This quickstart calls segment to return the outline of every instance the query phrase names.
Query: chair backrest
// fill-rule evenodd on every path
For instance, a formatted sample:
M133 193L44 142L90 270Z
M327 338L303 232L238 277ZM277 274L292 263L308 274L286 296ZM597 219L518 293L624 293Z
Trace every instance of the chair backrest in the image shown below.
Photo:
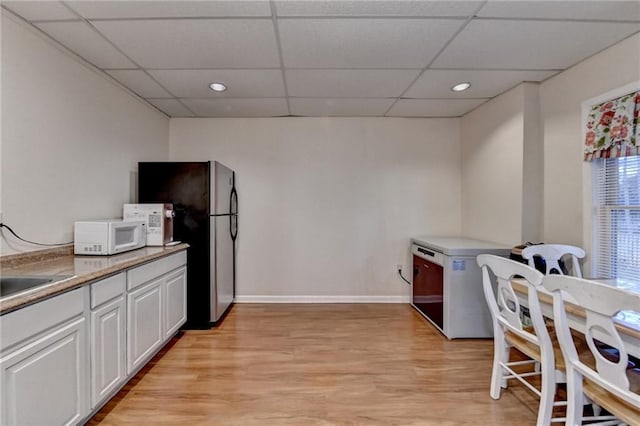
M538 271L528 266L518 262L494 255L483 254L477 257L478 265L482 268L483 288L486 300L494 322L494 334L497 334L496 327L500 327L504 330L508 330L541 347L541 352L545 352L544 357L553 361L553 352L550 339L539 304L537 290L541 285L544 276ZM527 300L530 318L534 328L532 333L523 322L522 309L511 280L517 275L523 278L519 282L527 288ZM497 285L493 286L489 269L497 279Z
M574 276L582 277L579 259L585 258L585 251L581 248L569 245L555 244L539 244L527 247L523 249L521 254L524 259L528 260L529 266L535 267L534 257L538 256L544 259L546 266L546 270L545 274L549 276L554 270L556 274L565 275L560 265L560 260L565 256L570 255L572 263L572 272Z
M554 320L559 341L566 364L576 370L583 376L633 405L640 408L640 396L630 390L629 382L626 372L628 365L628 345L620 336L615 326L614 319L618 312L625 310L640 312L640 295L611 286L571 276L549 275L544 278L543 286L554 294ZM595 369L580 360L571 335L565 308L566 294L585 310L584 333L586 342L595 360ZM617 362L613 362L599 351L594 338L616 349L620 353Z

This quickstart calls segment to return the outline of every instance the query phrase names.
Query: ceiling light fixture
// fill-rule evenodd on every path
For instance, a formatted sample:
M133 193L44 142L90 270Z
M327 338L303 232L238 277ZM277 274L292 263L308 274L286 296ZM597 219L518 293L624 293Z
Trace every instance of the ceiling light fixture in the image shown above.
M463 82L457 84L452 87L451 88L452 91L456 92L460 92L468 89L471 85L469 82Z
M227 90L227 86L225 84L221 83L214 82L209 85L210 89L217 92L222 92L226 90Z

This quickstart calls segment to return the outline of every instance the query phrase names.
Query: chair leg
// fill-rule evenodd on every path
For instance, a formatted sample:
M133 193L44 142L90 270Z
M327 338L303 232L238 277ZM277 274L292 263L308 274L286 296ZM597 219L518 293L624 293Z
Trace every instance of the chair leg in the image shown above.
M507 388L507 381L504 377L504 372L500 364L508 362L509 354L509 348L505 343L503 331L500 327L494 327L494 356L490 392L490 396L494 399L500 399L501 388Z
M566 426L577 426L582 425L583 396L582 385L582 379L581 375L569 366L567 366L567 407Z
M551 367L549 362L540 363L541 373L541 393L538 412L537 422L537 426L546 426L550 424L552 416L555 391L555 370Z

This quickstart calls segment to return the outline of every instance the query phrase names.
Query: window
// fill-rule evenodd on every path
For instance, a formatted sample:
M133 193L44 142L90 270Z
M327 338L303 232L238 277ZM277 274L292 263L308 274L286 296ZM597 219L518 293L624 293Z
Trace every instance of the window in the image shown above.
M640 156L630 156L628 157L600 159L595 161L596 175L595 188L596 216L595 220L596 276L601 277L621 278L627 280L640 281Z

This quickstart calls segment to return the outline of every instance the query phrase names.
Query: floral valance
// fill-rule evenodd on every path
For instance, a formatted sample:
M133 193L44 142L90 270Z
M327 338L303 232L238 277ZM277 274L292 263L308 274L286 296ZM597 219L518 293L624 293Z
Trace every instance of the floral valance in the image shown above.
M640 90L593 106L588 113L586 127L586 134L584 144L584 160L589 161L599 158L609 158L640 155L640 126L639 122L640 108Z

